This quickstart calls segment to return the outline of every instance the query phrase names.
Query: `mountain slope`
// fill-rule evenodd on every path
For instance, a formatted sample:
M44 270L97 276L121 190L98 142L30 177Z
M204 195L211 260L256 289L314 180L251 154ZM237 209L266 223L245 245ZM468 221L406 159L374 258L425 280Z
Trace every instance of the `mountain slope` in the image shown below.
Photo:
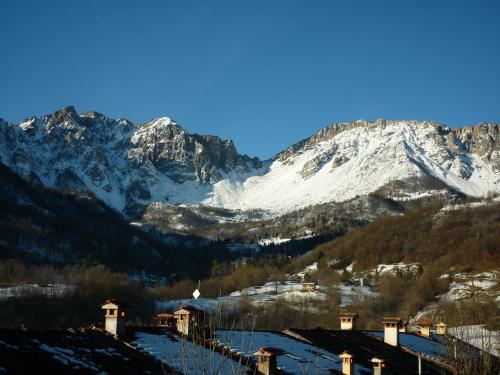
M12 258L22 259L26 264L47 264L64 265L68 264L89 265L101 263L114 270L135 274L141 273L170 276L174 273L179 276L205 275L210 269L210 261L228 253L221 245L194 238L184 238L196 244L196 248L185 252L180 241L178 246L165 244L126 222L121 216L102 202L89 195L30 185L0 162L0 260ZM196 257L201 261L192 263L192 257Z
M347 264L353 263L353 270L362 271L373 268L380 264L388 264L402 262L406 263L419 262L441 274L447 272L449 267L453 266L458 270L472 269L476 271L498 269L500 265L500 254L498 250L500 242L500 200L496 198L488 201L472 202L467 204L442 206L438 202L416 210L410 210L403 215L381 217L336 239L320 245L312 252L299 261L303 263L297 267L319 260L323 262L341 259Z
M378 120L373 123L361 121L345 124L335 124L296 144L267 161L238 154L232 141L189 133L169 118L161 118L142 124L134 124L124 119L112 120L96 112L79 113L72 107L66 107L50 115L30 118L17 125L0 120L0 160L25 179L64 189L91 191L110 206L130 217L140 215L147 206L154 202L170 204L203 205L233 210L260 211L272 217L314 205L345 201L381 190L389 199L402 200L455 192L478 197L500 192L499 125L492 124L454 130L432 122ZM426 178L433 182L428 186L412 183ZM397 182L405 188L390 188Z

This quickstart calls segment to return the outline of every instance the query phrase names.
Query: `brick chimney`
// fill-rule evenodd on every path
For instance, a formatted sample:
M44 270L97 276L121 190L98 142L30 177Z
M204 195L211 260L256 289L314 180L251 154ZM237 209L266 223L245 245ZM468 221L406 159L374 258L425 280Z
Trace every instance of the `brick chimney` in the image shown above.
M273 348L269 347L262 347L252 354L257 356L257 368L258 374L267 375L273 375L278 374L277 363L277 356L283 353L280 349Z
M382 375L386 373L385 369L386 365L386 361L384 359L380 359L376 357L373 357L371 361L373 365L373 375Z
M358 318L358 314L353 312L341 312L340 314L339 312L340 328L342 330L355 330L356 328L356 321Z
M383 317L384 333L384 342L390 345L395 346L399 346L399 329L402 323L402 319L398 316L394 317Z
M345 375L353 375L356 373L355 368L354 357L346 351L343 352L343 353L338 356L342 359L342 374Z

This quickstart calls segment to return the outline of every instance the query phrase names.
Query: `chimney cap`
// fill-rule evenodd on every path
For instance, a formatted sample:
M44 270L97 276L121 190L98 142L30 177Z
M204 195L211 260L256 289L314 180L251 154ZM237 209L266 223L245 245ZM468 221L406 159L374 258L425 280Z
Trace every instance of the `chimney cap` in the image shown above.
M185 310L189 312L196 313L200 313L204 312L204 311L195 307L191 305L180 305L174 312L174 314L182 310Z
M402 321L401 317L397 316L392 316L394 317L383 317L382 321L383 321L384 324L390 323L394 323L401 324L402 322Z
M101 306L99 307L104 308L104 306L111 304L116 306L116 308L129 308L133 306L128 303L128 302L122 300L116 299L108 299L99 305Z
M420 327L433 327L433 322L430 320L420 320L418 324L419 324Z
M385 363L386 361L385 359L377 358L378 357L373 357L371 360L372 363Z
M353 355L349 354L347 351L343 351L339 356L339 357L344 359L345 358L353 358Z
M357 313L353 312L344 311L339 313L339 318L349 318L356 319L360 316Z
M279 355L284 354L284 351L280 349L271 347L261 347L261 348L254 352L253 355L268 356L275 356Z

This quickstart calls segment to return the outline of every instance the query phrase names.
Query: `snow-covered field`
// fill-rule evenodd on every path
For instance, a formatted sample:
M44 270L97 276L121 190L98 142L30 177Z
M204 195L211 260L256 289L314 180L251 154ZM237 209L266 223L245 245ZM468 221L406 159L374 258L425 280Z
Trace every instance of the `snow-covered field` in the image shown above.
M401 190L395 191L389 198L396 201L408 201L420 199L430 197L441 195L445 195L447 192L447 190L442 189L440 190L427 190L416 192L407 191Z
M375 292L373 292L371 288L367 286L363 286L343 284L339 284L336 288L340 294L341 300L340 307L344 307L354 303L360 302L364 299L371 296L375 296L378 294Z
M162 301L155 302L158 310L171 310L181 305L191 305L203 309L215 309L222 305L228 308L235 307L243 297L256 306L271 303L278 300L283 300L289 302L291 306L305 302L326 300L328 297L328 288L317 284L314 291L304 291L301 282L287 281L284 282L268 282L260 286L254 286L230 293L230 296L222 296L218 298L205 298ZM351 285L344 283L331 287L340 294L341 302L341 307L360 301L367 297L377 295L367 286ZM201 291L203 297L203 289Z
M447 292L436 297L434 301L429 303L420 310L415 316L413 321L417 321L425 315L432 314L436 311L439 302L445 302L465 300L474 297L480 298L485 297L491 298L495 301L497 305L500 305L500 271L494 270L480 273L466 273L464 272L452 274L453 273L447 273L440 276L441 279L450 279L450 285Z
M370 274L373 275L377 274L380 275L387 273L394 275L403 274L411 274L415 275L422 270L422 263L407 263L399 262L401 263L387 264L380 264L371 271Z
M242 298L246 298L255 305L270 303L277 300L284 300L290 302L294 302L298 303L313 300L322 300L327 299L326 288L318 285L315 291L302 291L302 284L298 282L288 281L284 282L268 282L260 286L254 286L233 292L228 296L222 296L218 298L205 298L177 300L163 301L157 301L157 308L162 309L172 309L182 304L189 304L199 308L208 309L213 309L222 304L228 307L233 307L240 302ZM202 295L203 297L203 288L201 290Z
M489 296L495 299L497 303L500 303L500 271L491 271L476 274L458 273L454 275L445 274L440 277L443 278L449 278L451 281L449 291L440 297L441 300L450 301L460 300L466 298L470 298L474 296Z
M470 325L468 326L455 327L449 329L449 333L454 336L476 347L492 354L500 358L500 331L492 331L488 330L481 325Z

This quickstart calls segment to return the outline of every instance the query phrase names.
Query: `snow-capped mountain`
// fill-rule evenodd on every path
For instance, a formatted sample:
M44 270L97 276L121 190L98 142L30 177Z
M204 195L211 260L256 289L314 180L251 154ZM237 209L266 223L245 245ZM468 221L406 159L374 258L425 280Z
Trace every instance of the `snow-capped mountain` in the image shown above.
M17 125L0 120L0 161L29 181L63 189L89 190L112 207L128 215L134 215L153 202L168 204L204 205L234 210L261 210L276 215L313 205L331 202L340 202L372 193L398 181L409 181L429 176L445 188L472 196L481 196L500 191L499 124L490 124L454 129L429 121L359 121L343 124L335 124L321 130L311 137L295 144L266 162L238 154L232 141L189 133L168 117L160 118L140 125L123 119L112 120L96 112L79 113L72 107L67 107L46 116L29 118ZM440 190L423 191L421 185L417 190L410 185L405 189L391 190L390 195L393 199L410 199L414 196L440 194Z

